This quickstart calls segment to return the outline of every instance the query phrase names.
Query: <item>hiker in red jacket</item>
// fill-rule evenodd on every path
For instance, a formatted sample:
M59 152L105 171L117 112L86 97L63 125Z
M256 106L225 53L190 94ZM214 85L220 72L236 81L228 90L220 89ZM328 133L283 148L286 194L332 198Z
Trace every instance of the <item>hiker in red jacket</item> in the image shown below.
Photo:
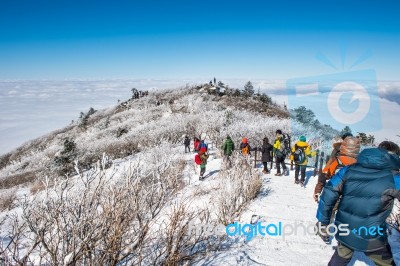
M194 151L197 152L199 151L200 139L199 139L196 137L194 137Z
M199 180L203 180L204 177L203 176L206 170L206 166L208 158L209 158L209 154L207 152L205 148L201 148L197 155L196 153L195 159L195 163L200 166L200 175Z

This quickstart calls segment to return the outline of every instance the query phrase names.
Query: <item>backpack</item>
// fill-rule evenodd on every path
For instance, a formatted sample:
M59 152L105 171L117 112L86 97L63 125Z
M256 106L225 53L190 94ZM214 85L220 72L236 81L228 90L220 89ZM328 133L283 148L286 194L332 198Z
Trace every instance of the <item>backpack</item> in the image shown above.
M241 150L243 155L244 154L249 154L249 145L244 146Z
M198 165L200 165L202 162L200 157L197 153L195 156L195 163Z
M291 150L290 148L291 144L290 143L290 138L288 134L282 134L282 138L280 148L279 150L285 157L288 153L289 155Z
M303 147L299 147L296 143L295 147L295 151L293 153L293 161L297 164L301 164L305 162L306 158L305 152L304 151L307 146Z
M195 151L199 151L200 149L200 141L196 141L198 140L194 141L194 149Z
M200 141L199 150L202 148L203 148L207 149L205 150L208 151L208 147L206 143L203 142L202 144Z
M339 153L335 154L327 163L323 170L323 173L326 173L329 178L336 174L339 170L345 166L350 165L356 163L357 157L360 150L360 139L353 137L347 137L341 144Z

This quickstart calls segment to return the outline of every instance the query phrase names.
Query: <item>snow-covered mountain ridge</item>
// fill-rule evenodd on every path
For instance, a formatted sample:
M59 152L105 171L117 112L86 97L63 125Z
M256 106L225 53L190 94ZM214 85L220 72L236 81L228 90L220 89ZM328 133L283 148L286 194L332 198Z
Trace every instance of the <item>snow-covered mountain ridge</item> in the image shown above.
M317 132L312 132L290 120L286 109L272 103L266 104L255 97L251 98L212 95L193 87L152 93L145 97L122 103L116 107L82 115L82 119L74 124L30 142L11 153L2 156L0 166L1 194L10 196L12 203L0 216L2 258L11 262L31 262L36 265L70 265L88 263L107 265L179 265L184 264L207 265L325 265L333 251L332 246L324 244L318 236L308 235L283 239L254 237L250 242L238 236L232 238L202 235L187 235L188 224L226 224L236 221L248 224L255 215L259 221L278 222L301 221L308 224L315 222L316 205L312 199L312 188L316 181L312 169L307 172L307 185L305 189L293 183L293 172L288 176L262 175L259 163L255 169L252 160L235 153L233 160L234 167L228 169L222 161L220 146L228 134L238 147L242 137L247 137L253 147L260 146L262 138L269 137L272 141L277 128L294 135L305 134L315 149L322 145ZM205 181L198 181L198 170L193 161L193 153L184 153L182 135L205 136L210 149ZM8 215L8 219L3 224L1 218Z

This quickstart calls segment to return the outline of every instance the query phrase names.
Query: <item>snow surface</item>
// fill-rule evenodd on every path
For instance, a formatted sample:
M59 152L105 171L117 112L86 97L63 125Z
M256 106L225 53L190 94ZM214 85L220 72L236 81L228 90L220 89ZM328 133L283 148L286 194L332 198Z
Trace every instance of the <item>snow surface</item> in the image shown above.
M209 253L206 257L197 261L192 265L306 265L327 265L336 245L334 239L330 245L326 245L317 235L303 235L302 230L298 236L288 236L284 238L279 236L255 236L251 241L246 241L245 236L237 236L229 238L228 245L224 245L220 251ZM294 184L294 171L290 171L290 176L274 176L276 169L272 169L272 174L266 174L262 176L263 186L257 198L252 201L241 215L236 220L241 223L250 223L253 215L257 215L260 222L292 224L299 221L307 226L312 226L317 222L315 217L317 206L312 197L314 187L317 181L317 177L313 177L313 167L306 172L306 188ZM187 186L179 193L183 196L198 194L200 189L205 196L198 197L193 207L205 204L212 205L221 181L218 176L221 169L222 160L219 151L209 145L210 155L206 169L206 178L202 181L198 181L199 170L194 163L194 153L184 153L184 147L179 145L171 150L172 154L185 160L187 165L182 176ZM140 159L149 159L145 151L138 154L113 161L113 167L107 171L115 173L115 178L122 177L132 163ZM361 253L356 253L350 265L360 266L365 265L375 265ZM30 193L25 189L18 191L19 197ZM255 170L261 172L261 164L258 164ZM20 209L13 209L14 213L19 213Z

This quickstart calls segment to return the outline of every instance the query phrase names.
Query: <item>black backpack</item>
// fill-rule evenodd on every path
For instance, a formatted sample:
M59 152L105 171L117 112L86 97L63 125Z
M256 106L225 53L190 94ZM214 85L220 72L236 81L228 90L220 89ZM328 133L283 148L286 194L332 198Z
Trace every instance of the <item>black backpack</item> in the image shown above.
M292 153L293 157L293 161L297 164L301 164L305 162L306 158L305 151L304 151L307 146L301 147L297 146L297 143L295 146L295 151Z
M290 154L291 148L290 140L290 136L287 134L282 134L281 146L279 150L285 156L289 154Z

